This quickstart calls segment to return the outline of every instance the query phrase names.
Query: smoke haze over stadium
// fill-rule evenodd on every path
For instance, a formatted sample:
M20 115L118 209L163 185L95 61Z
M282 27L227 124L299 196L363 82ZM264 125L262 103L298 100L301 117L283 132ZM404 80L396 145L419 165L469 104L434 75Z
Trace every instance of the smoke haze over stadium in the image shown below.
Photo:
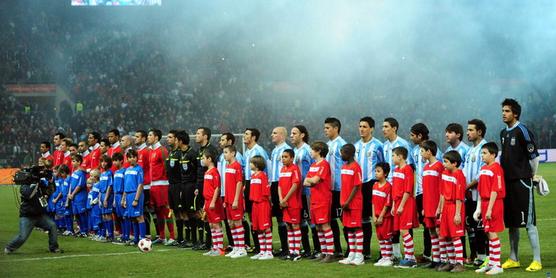
M556 25L555 3L550 1L535 2L513 1L464 2L453 1L163 1L161 7L71 7L68 1L3 1L1 10L3 38L24 38L28 48L43 48L40 64L50 72L48 78L31 82L57 83L89 107L99 104L86 93L80 96L72 91L78 78L70 79L83 73L77 61L86 56L88 60L82 61L100 84L108 80L117 85L126 84L121 80L158 78L175 75L156 82L157 92L149 92L136 88L124 87L121 92L159 95L165 104L205 95L207 102L191 101L188 106L177 108L175 122L167 125L193 131L201 124L210 126L216 132L242 132L246 126L261 128L267 142L273 126L301 124L308 126L313 139L323 138L322 125L325 116L336 116L343 122L342 134L349 142L358 139L357 125L360 117L370 114L376 121L375 135L382 140L381 124L384 117L395 116L400 122L400 135L407 138L411 124L423 122L428 125L433 139L443 143L444 127L452 121L464 125L471 118L482 118L488 126L487 139L498 141L498 132L502 127L500 103L506 97L516 98L523 106L523 120L537 125L536 133L541 133L544 122L555 123L556 32L550 27ZM47 29L66 40L53 39L46 48L34 29ZM5 66L0 77L3 84L30 81L4 73L12 66ZM96 56L112 51L118 62L107 63ZM85 127L106 131L108 126L85 126L71 127L80 137ZM125 131L150 128L139 121L123 127ZM133 38L128 44L113 50L113 42L123 38ZM145 58L156 63L146 65L149 71L136 71L134 67L144 62ZM239 111L246 114L227 122L221 118ZM223 108L228 111L219 112L216 120L206 115ZM48 17L55 17L59 25L49 25ZM14 46L3 51L7 60ZM120 126L119 121L112 121L112 127ZM57 126L66 127L66 118ZM89 44L96 48L86 49Z

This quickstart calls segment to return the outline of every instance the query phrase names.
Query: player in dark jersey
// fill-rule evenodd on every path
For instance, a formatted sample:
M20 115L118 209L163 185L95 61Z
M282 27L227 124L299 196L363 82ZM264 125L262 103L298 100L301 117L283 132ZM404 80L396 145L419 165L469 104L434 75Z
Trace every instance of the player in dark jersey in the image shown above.
M219 154L218 149L214 146L210 144L211 132L210 128L206 127L199 127L196 132L195 136L195 140L198 145L199 143L199 150L197 158L197 177L195 195L195 210L200 212L204 205L204 200L202 196L204 179L205 172L207 171L207 167L201 164L201 162L204 150L209 148L215 153ZM199 233L199 240L200 244L193 249L202 250L210 250L211 246L211 242L209 242L211 238L210 229L207 222L202 221L201 219L197 219L198 228L197 230ZM206 242L202 239L206 238Z
M538 271L542 269L540 254L540 247L538 231L536 225L536 217L533 187L533 178L536 174L539 161L539 156L534 136L532 132L519 121L521 114L521 107L517 101L513 99L505 99L502 103L502 114L503 120L507 127L502 130L500 134L501 144L501 155L500 159L501 165L504 171L506 186L506 196L504 202L504 213L505 225L509 228L510 242L510 256L506 262L502 265L502 269L519 268L520 264L518 256L519 234L519 228L526 227L528 234L530 243L532 248L534 260L526 270L529 271Z
M193 243L197 241L196 233L194 231L196 230L197 226L194 220L195 208L194 199L195 201L195 183L197 179L197 151L190 146L190 141L189 134L184 131L179 131L176 135L178 146L181 152L181 156L179 162L181 169L181 181L182 189L181 187L182 196L180 199L180 203L183 209L179 217L179 218L183 220L186 229L185 240L181 247L192 247Z
M181 151L178 145L176 136L178 132L177 130L170 130L167 135L167 143L170 148L169 154L165 161L165 168L169 183L168 194L169 205L176 217L177 235L178 233L176 244L180 244L183 240L183 221L180 216L183 214L183 208L180 201L183 192L181 190L181 167L179 163L181 156Z

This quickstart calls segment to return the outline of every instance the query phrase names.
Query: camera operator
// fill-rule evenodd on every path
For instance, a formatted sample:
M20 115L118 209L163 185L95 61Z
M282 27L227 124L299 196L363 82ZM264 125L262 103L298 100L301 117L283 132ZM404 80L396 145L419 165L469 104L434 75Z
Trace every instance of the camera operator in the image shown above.
M6 246L4 250L5 254L10 254L22 246L29 236L34 227L38 227L48 231L49 239L49 251L53 253L59 253L64 252L58 247L56 225L48 216L45 209L50 191L49 188L51 178L51 171L47 170L41 166L36 166L29 169L24 169L16 174L14 178L15 183L20 185L21 202L20 209L19 234L10 242Z

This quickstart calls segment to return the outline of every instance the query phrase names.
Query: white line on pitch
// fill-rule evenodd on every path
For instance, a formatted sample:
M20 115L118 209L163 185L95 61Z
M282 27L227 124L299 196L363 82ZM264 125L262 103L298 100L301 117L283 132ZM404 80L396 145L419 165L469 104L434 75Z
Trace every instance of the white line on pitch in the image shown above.
M103 256L115 256L131 254L141 254L141 252L139 251L135 251L133 252L126 252L110 253L88 254L67 255L63 256L47 257L43 257L29 258L0 261L0 263L18 262L29 261L51 260L61 259L72 258L86 257ZM173 251L175 249L162 249L160 250L153 251L156 252L164 252Z

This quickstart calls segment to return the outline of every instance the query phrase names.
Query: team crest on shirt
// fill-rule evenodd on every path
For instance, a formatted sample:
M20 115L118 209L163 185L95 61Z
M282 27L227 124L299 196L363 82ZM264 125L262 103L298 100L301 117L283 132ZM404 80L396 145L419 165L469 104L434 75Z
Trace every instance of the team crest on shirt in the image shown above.
M530 144L527 145L527 148L528 152L533 153L535 149L534 145L530 143Z
M476 162L476 156L474 153L471 157L471 161L474 162Z
M512 137L510 141L510 145L513 146L515 146L516 140L515 142L515 137Z
M182 168L185 172L186 171L188 170L188 166L187 162L182 164Z
M367 153L367 157L370 158L371 158L373 153L372 154L372 150L369 150Z
M171 158L169 163L171 168L172 167L173 168L175 164L175 161L172 159Z

